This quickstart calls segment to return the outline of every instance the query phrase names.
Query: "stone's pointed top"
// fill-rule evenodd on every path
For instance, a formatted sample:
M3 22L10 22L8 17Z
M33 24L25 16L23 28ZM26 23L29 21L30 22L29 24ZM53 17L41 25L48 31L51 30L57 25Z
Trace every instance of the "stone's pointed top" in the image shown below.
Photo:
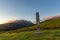
M35 12L38 13L40 12Z
M36 12L36 17L38 17L39 16L39 12ZM38 19L37 18L37 20L38 20Z

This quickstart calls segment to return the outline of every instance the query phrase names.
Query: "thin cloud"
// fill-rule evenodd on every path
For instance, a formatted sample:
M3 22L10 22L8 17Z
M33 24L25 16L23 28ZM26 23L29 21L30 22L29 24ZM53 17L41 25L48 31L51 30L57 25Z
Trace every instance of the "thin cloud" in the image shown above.
M49 16L42 18L45 20L47 20L55 18L60 17L60 14L58 14L54 16Z
M44 20L48 20L54 18L52 16L48 16L43 18Z

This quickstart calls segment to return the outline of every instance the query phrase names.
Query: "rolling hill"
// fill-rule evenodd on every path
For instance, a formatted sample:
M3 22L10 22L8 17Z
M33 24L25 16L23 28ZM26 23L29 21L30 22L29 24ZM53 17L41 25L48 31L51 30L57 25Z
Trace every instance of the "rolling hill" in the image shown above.
M59 29L60 27L60 17L56 17L58 18L55 18L48 20L41 22L40 23L40 29ZM36 30L37 26L36 28L36 24L28 27L27 27L19 29L21 31L28 31L31 30L29 31Z
M38 34L35 34L35 32L37 27L36 27L36 24L25 27L19 29L16 29L16 30L10 30L10 31L2 31L2 32L0 32L0 40L60 40L60 29L59 28L60 28L60 18L58 17L58 18L54 18L54 19L46 20L46 21L40 22L40 29L43 29L39 31L42 32L41 34L38 35ZM45 30L45 29L47 29ZM44 30L43 30L44 29Z
M60 28L60 17L56 17L58 18L55 18L41 22L40 23L40 29L56 29ZM29 31L36 30L37 27L35 26L37 25L30 22L27 22L26 25L28 24L28 26L23 27L21 26L20 25L21 22L19 20L17 23L15 22L3 24L4 25L6 25L9 29L9 26L16 27L17 28L18 26L18 29L11 30L14 31L19 31L17 32L22 31ZM21 24L25 25L24 22ZM6 28L5 26L4 28ZM13 24L14 24L14 25L13 26ZM17 25L16 26L16 24L17 24ZM31 25L29 25L29 24L30 24ZM2 26L2 28L3 28L3 27ZM21 29L21 27L22 27L22 28Z
M41 28L49 28L47 29L51 28L55 28L53 29L58 28L60 28L60 17L56 17L58 18L55 18L48 20L41 22L41 26L40 24Z

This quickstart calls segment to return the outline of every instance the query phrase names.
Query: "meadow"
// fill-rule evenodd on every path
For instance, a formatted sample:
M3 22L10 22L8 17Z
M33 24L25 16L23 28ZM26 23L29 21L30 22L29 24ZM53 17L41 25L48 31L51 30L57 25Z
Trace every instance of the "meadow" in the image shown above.
M22 28L14 30L9 30L11 31L5 30L7 31L1 31L0 29L0 40L60 40L60 18L55 18L53 19L41 22L40 23L40 29L42 30L38 31L42 33L41 34L37 34L35 33L36 31L36 27L37 29L36 24ZM14 27L18 27L16 26L18 25L14 26ZM9 26L8 24L7 26ZM17 23L18 23L18 22L17 21ZM24 23L24 22L23 21L23 23ZM13 22L13 24L14 24L14 23ZM20 24L19 23L19 25L20 25ZM5 29L5 26L4 27Z
M60 40L60 29L47 29L45 30L41 30L39 31L43 33L39 34L36 34L35 31L28 31L22 32L16 33L18 32L14 33L13 32L11 33L7 32L3 33L0 33L0 40Z

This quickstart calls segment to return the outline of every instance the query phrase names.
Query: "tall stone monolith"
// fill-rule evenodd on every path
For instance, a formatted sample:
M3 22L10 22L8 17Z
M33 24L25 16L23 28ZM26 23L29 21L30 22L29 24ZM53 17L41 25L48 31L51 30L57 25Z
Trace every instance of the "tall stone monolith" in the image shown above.
M39 12L36 12L36 23L37 31L41 30L40 29L40 23Z

